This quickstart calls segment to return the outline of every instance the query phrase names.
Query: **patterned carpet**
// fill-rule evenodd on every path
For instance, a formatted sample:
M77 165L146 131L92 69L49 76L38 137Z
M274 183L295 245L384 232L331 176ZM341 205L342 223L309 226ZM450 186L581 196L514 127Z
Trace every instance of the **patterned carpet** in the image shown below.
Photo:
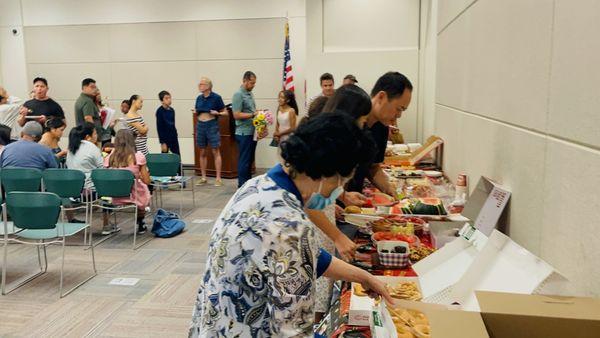
M196 187L196 208L192 206L191 190L184 193L184 219L187 223L186 232L174 238L166 239L155 238L135 252L131 248L133 237L133 222L131 214L120 214L117 219L122 231L116 236L97 246L95 252L98 275L65 298L59 300L60 246L48 247L48 272L26 285L5 296L0 296L0 337L26 336L43 337L79 337L88 336L111 337L186 337L199 280L205 263L210 230L214 221L235 190L238 181L230 180L222 187L206 186ZM68 246L65 255L65 288L69 288L92 274L90 251L80 246ZM12 244L8 246L9 261L7 279L9 283L35 271L38 265L35 247ZM163 196L164 208L178 213L180 195L179 191L164 191ZM123 277L140 279L135 286L109 285L110 280ZM94 240L101 238L99 213L94 213ZM152 219L149 214L145 222L151 226ZM82 235L72 241L81 243ZM201 220L212 220L207 223L197 223ZM153 235L149 231L143 238Z

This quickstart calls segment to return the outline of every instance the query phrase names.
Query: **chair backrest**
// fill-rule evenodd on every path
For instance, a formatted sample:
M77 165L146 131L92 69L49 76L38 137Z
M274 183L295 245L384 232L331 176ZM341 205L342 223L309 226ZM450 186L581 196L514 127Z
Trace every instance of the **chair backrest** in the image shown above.
M177 176L181 165L181 160L179 155L171 153L160 153L156 154L150 154L146 155L147 164L150 175L159 177L162 176Z
M1 170L0 175L0 179L6 193L17 191L36 192L40 190L42 173L39 169L29 168L20 168L8 167Z
M51 168L53 169L48 169L43 172L43 179L45 191L54 193L62 198L74 198L80 196L85 182L85 175L81 170L67 169L59 169Z
M55 228L60 212L61 199L56 194L45 192L11 192L7 194L6 206L7 211L16 227L23 229L51 229Z
M96 191L100 197L130 197L135 177L131 171L124 169L94 169L91 174L91 178L95 187Z

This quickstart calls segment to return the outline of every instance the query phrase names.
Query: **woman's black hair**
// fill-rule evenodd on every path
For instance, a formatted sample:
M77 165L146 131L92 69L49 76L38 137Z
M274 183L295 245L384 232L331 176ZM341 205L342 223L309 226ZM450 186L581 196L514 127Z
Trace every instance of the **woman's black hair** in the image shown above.
M95 124L88 122L86 122L82 125L77 126L72 128L69 134L69 144L68 146L69 150L72 154L76 154L80 146L82 141L88 136L92 136L95 129Z
M136 94L132 95L128 101L129 106L131 109L133 101L138 100L140 96Z
M63 126L66 127L66 122L61 118L52 118L48 120L47 120L44 125L44 132L48 132L52 130L53 129L57 129L63 127Z
M370 96L361 88L353 84L347 84L337 89L332 97L328 99L323 109L323 112L328 112L341 111L351 116L355 120L356 120L363 116L367 115L371 110L372 105Z
M10 143L11 141L11 129L9 126L2 124L0 124L0 145L4 146Z
M283 90L282 92L287 103L290 107L294 109L296 115L299 115L299 112L297 103L294 92L289 90Z
M300 125L288 139L281 144L281 155L285 162L286 166L291 167L295 173L302 173L314 179L319 179L325 177L331 177L338 174L344 177L350 176L358 165L371 162L375 149L372 139L357 126L354 120L347 115L335 112L337 113L320 114Z

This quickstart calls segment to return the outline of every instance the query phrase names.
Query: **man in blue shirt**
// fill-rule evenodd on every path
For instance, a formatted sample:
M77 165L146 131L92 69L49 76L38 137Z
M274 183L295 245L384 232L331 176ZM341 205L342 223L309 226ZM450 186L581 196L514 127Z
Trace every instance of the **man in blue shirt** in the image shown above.
M233 95L232 102L232 108L236 126L235 135L239 150L238 167L238 187L243 186L245 182L251 179L251 170L257 144L257 141L253 139L255 130L253 124L253 119L256 115L256 104L252 92L256 83L256 75L250 71L246 71L243 76L243 82L239 90Z
M0 167L4 168L7 167L33 168L43 170L50 168L54 168L58 167L56 158L49 147L36 143L42 135L43 130L41 125L35 121L29 121L24 126L21 132L21 140L8 144L3 150L0 156Z
M195 109L198 120L196 132L197 144L200 150L200 162L202 178L198 181L197 185L203 185L207 183L206 175L207 163L207 156L206 147L210 145L215 162L216 175L215 186L222 186L221 174L222 162L220 151L220 132L217 117L222 115L226 115L224 103L220 95L212 91L212 81L206 77L202 77L198 86L200 93L196 100Z

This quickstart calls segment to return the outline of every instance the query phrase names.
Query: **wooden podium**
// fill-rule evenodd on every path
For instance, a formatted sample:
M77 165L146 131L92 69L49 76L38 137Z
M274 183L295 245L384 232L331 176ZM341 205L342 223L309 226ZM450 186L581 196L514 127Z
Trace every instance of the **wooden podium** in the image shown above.
M237 144L235 138L235 124L231 110L228 110L228 116L220 116L218 119L221 137L221 146L220 148L222 160L222 177L230 179L238 177L237 169L237 165L239 153ZM195 171L197 176L201 176L200 163L200 150L196 143L197 135L197 114L193 113L194 137L194 155ZM205 151L207 152L207 175L211 177L216 177L216 172L214 164L214 159L211 148L207 147Z

